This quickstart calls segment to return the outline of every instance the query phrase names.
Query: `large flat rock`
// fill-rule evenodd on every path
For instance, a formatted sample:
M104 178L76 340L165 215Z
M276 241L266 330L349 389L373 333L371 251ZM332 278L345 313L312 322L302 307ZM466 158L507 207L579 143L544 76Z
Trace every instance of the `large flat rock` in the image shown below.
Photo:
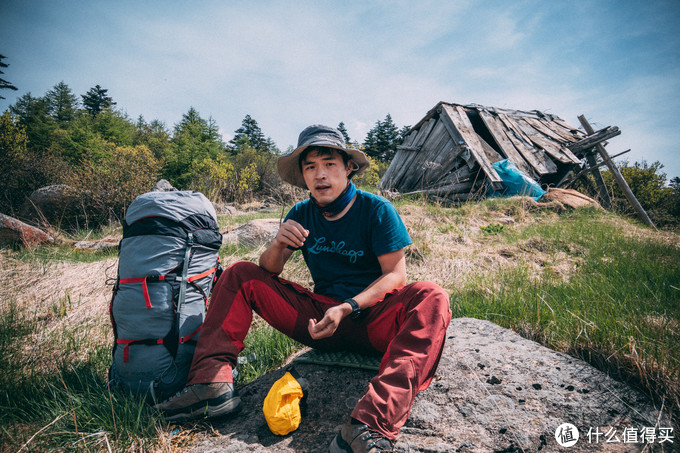
M581 360L551 350L487 321L462 318L452 320L444 353L437 374L430 387L417 397L411 414L398 439L397 450L416 452L463 452L642 451L644 444L624 443L623 431L655 426L660 414L645 395L609 377ZM286 436L275 436L269 430L261 410L263 401L272 383L285 372L282 368L242 388L243 411L237 415L211 421L219 436L202 435L189 450L193 452L326 452L330 442L348 416L374 372L349 368L296 364L297 371L310 382L308 409L298 430ZM574 424L580 432L580 440L569 449L557 445L555 437L556 428L564 423ZM610 433L613 427L621 443L607 443L605 434L588 441L588 430ZM657 440L645 451L671 451L678 445ZM657 426L671 427L662 417Z

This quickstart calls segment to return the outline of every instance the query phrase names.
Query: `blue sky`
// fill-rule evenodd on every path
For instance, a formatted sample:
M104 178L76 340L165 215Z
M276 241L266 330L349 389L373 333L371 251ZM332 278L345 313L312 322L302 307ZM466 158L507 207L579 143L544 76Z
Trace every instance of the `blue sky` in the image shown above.
M646 1L441 1L435 2L299 1L65 1L3 0L0 4L0 54L7 56L4 78L18 86L19 92L2 90L1 112L27 91L40 97L62 80L79 96L96 84L108 89L120 109L133 118L160 119L171 128L192 105L204 118L213 117L227 141L249 113L282 150L296 143L298 132L311 123L335 125L344 120L351 137L361 142L374 123L390 113L398 126L415 124L439 101L541 111L557 115L578 127L577 115L584 113L596 129L611 125L619 126L623 134L611 140L607 149L613 154L630 148L629 161L661 161L669 178L680 174L680 2L674 0Z

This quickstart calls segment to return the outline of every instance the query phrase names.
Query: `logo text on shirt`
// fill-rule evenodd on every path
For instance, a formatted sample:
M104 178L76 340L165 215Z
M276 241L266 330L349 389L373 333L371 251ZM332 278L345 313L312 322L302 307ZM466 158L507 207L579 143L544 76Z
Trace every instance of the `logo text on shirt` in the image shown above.
M323 252L330 253L335 253L344 256L348 256L350 263L355 263L358 257L364 256L364 251L360 250L356 251L351 249L345 249L345 242L341 241L336 244L335 241L331 241L329 245L324 245L327 241L326 237L319 237L314 239L315 243L308 249L311 254L318 254Z

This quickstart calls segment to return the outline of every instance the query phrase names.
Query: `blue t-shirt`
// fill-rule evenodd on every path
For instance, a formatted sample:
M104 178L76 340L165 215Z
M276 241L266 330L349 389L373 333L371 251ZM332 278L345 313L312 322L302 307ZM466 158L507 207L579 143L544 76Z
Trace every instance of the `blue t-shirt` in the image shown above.
M404 248L412 243L406 228L393 205L383 197L357 190L356 201L342 218L332 221L327 220L312 204L311 199L297 203L288 213L286 220L291 219L296 221L310 232L301 250L315 284L314 292L328 296L341 301L355 296L383 274L377 256Z

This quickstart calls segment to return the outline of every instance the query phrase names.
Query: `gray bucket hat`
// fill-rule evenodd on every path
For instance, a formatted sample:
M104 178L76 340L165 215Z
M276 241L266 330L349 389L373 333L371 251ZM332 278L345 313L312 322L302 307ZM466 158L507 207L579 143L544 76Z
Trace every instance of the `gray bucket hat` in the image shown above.
M332 127L321 125L312 125L303 130L299 135L297 148L289 154L278 159L277 164L278 173L283 180L293 185L306 189L307 187L301 172L299 162L299 155L307 148L313 146L317 146L333 148L343 152L349 155L351 160L358 166L357 170L350 174L350 178L356 174L361 172L368 168L370 164L365 154L360 150L346 147L344 138L340 131Z

